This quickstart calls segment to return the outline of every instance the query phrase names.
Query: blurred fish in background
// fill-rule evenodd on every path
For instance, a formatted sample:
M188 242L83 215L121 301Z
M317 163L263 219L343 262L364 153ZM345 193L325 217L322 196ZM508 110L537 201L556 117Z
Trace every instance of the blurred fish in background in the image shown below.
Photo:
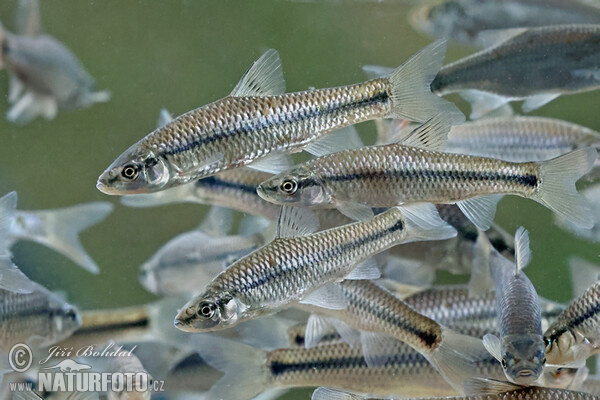
M74 109L88 107L99 102L107 102L110 98L109 91L95 91L94 80L73 53L62 43L53 37L44 33L41 25L39 0L19 0L14 34L0 26L0 67L4 67L9 73L9 88L8 101L12 106L6 114L8 121L24 125L40 115L50 121L55 118L59 109Z

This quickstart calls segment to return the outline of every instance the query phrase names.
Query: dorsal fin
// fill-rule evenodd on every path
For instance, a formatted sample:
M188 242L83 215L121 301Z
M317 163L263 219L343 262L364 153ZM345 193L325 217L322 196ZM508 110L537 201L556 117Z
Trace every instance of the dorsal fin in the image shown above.
M316 232L319 227L318 217L309 209L297 207L282 206L277 225L276 238L281 238L301 236L310 234Z
M527 230L523 227L519 227L515 234L515 256L516 264L515 275L527 265L530 261L531 257L531 253L529 243L529 235Z
M167 109L163 108L160 111L159 116L157 122L157 128L160 128L171 122L173 119L172 115L171 115Z
M231 96L237 97L256 96L267 96L283 94L285 91L285 82L280 57L277 51L273 49L269 49L257 60L251 66L238 83L231 93Z
M451 126L447 121L447 117L443 114L438 114L429 120L411 131L408 135L404 136L405 129L400 125L401 129L397 132L392 132L392 141L399 141L402 145L421 148L429 150L439 150L445 145Z
M465 394L469 396L478 396L495 395L516 390L522 388L522 386L507 382L486 378L481 378L477 377L466 380L464 384Z

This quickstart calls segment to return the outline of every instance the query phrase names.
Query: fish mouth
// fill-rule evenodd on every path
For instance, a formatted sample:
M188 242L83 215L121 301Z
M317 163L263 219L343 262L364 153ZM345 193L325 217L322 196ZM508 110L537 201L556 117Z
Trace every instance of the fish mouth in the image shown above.
M97 181L96 188L103 193L109 195L116 195L120 194L117 190L112 187L107 183L107 179L101 176L102 177L99 177Z

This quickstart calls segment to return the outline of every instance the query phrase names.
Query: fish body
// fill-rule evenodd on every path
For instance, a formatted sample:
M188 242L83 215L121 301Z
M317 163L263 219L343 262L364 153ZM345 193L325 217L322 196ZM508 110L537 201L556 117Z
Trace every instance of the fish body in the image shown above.
M489 157L515 162L538 161L548 160L580 148L589 146L600 149L600 133L585 127L565 121L551 118L522 116L487 118L452 127L444 150L449 152ZM594 167L600 167L598 160Z
M336 208L347 215L351 215L345 208L347 204L375 207L389 207L411 202L456 203L470 220L483 230L488 229L492 221L499 196L488 197L494 195L511 194L536 200L559 214L570 214L567 218L585 227L590 227L589 208L577 194L574 184L577 179L590 170L597 157L596 149L589 148L580 149L549 161L517 163L483 157L447 153L399 144L392 144L348 150L316 158L280 174L261 184L256 191L265 199L274 203L307 207ZM478 204L468 203L473 198Z
M461 43L478 47L481 43L478 36L482 31L567 24L592 24L600 22L600 7L583 1L572 0L568 1L554 0L441 0L414 7L409 14L409 23L416 29L433 37L451 39Z
M313 302L319 302L320 295L328 299L324 302L335 302L336 294L329 298L329 290L339 292L336 286L324 287L329 283L340 281L354 270L356 265L365 261L370 257L400 243L415 240L425 240L452 236L456 231L439 219L425 229L417 225L396 207L369 220L306 235L316 228L316 220L306 210L295 208L284 208L280 219L279 234L273 241L235 262L213 280L202 293L185 305L176 318L175 324L180 329L193 332L223 329L257 316L268 314L298 301L308 301L308 296L313 294ZM364 264L364 269L357 270L360 276L378 277L380 273L375 265ZM305 236L297 236L302 231Z
M530 111L543 105L562 94L573 94L597 89L600 85L600 45L600 25L557 25L505 32L508 39L443 67L432 84L432 90L441 95L460 92L473 106L472 118L476 118L513 100L526 99L523 107L524 111Z
M70 336L81 324L79 312L72 306L40 286L36 284L36 290L30 293L16 293L0 289L0 349L7 352L17 343L26 343L37 348L51 345Z
M452 105L431 94L427 86L439 68L445 49L443 42L436 42L415 56L388 76L358 84L328 89L318 89L294 93L284 93L285 87L279 56L275 50L269 50L249 69L231 95L182 115L146 136L119 156L99 178L97 188L107 194L125 194L153 192L213 175L224 170L245 166L260 160L266 164L266 157L271 156L270 163L275 164L273 157L309 148L311 143L334 130L367 120L398 115L404 115L416 120L425 120L434 115L438 108L444 109L457 120L462 120L460 112ZM323 152L322 148L311 150L316 153Z
M121 357L114 357L109 363L109 370L114 373L119 373L119 375L115 375L115 382L107 394L108 400L147 400L151 399L152 379L136 355L132 354ZM121 388L121 390L115 390L115 388Z
M584 361L590 356L597 353L600 348L600 283L596 278L596 282L589 286L582 295L574 299L546 331L544 335L548 364L561 365L576 364ZM579 269L590 268L591 264L582 260L572 261L572 266Z
M496 303L499 326L499 338L490 334L484 337L486 348L500 360L507 378L512 382L519 384L530 384L541 376L546 361L545 354L545 348L542 335L541 310L537 293L531 282L522 271L530 259L529 242L528 233L520 227L515 236L516 263L510 262L493 250L490 255L489 267L496 291Z

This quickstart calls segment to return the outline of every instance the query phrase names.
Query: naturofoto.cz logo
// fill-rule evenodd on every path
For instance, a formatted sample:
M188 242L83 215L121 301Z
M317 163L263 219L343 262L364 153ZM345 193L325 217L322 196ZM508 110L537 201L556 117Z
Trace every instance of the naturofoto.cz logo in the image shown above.
M54 363L49 362L55 354L60 353L63 358L66 354L75 357L79 354L85 354L90 357L102 357L111 358L120 357L125 360L132 357L133 349L129 351L124 350L120 347L109 351L115 344L111 343L101 351L96 351L88 347L74 351L57 351L57 347L49 349L50 355L37 363L38 369L36 391L41 392L101 392L105 393L112 392L116 393L129 392L158 392L163 391L163 381L154 380L145 370L133 371L98 372L93 370L93 366L88 364L79 362L69 358L64 358L59 361L54 358ZM34 358L30 347L22 342L13 346L9 352L9 365L16 372L22 373L27 371L32 367ZM11 383L9 388L13 391L29 391L33 389L32 384Z

